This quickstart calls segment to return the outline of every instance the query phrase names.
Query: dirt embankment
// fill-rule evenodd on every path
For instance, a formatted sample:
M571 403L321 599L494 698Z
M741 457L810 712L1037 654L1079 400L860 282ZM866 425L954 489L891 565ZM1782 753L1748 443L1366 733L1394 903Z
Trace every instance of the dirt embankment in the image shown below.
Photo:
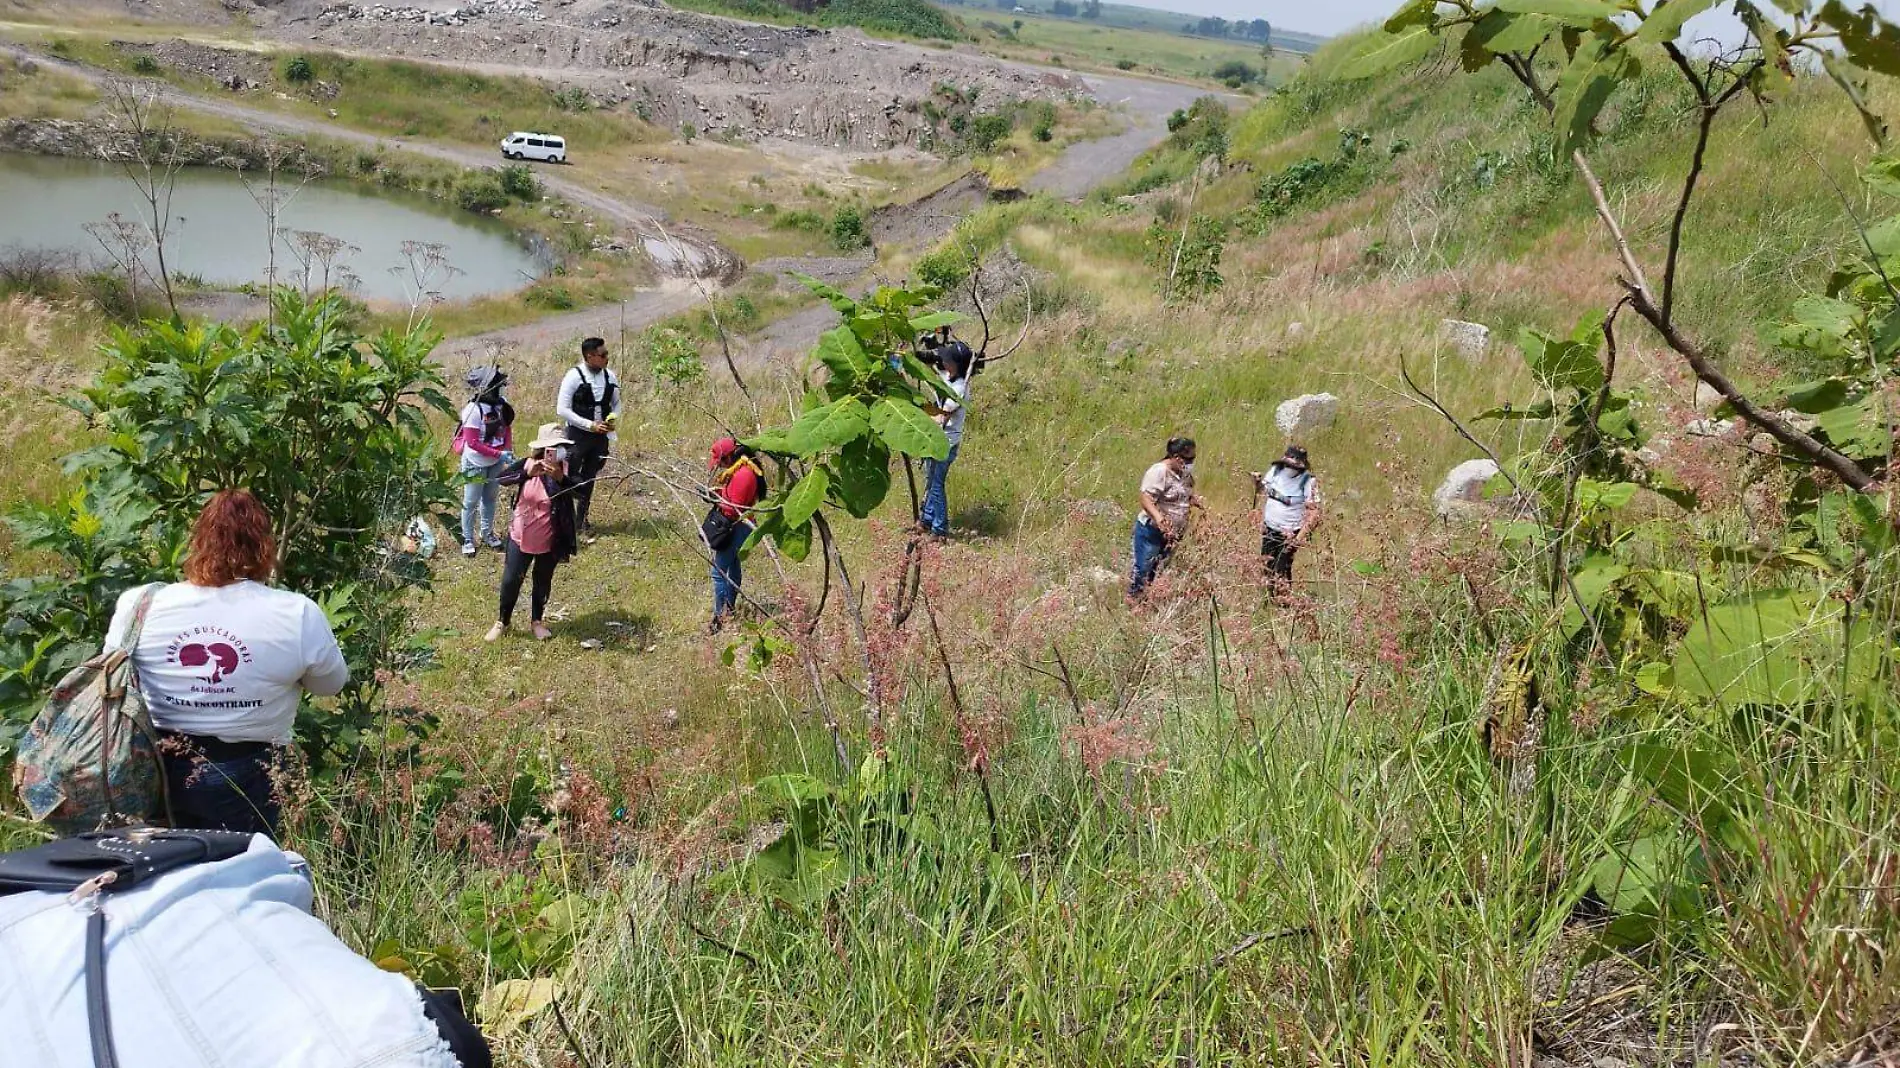
M280 39L343 51L379 54L549 76L583 89L604 106L628 106L653 123L672 129L691 124L703 133L730 132L746 138L781 138L850 149L931 148L944 135L942 98L949 92L983 112L1033 98L1088 93L1082 79L1064 72L1035 70L962 53L940 52L868 38L861 33L760 25L678 11L629 0L523 0L450 6L447 0L426 0L418 6L394 6L350 0L288 0L260 7L260 20Z

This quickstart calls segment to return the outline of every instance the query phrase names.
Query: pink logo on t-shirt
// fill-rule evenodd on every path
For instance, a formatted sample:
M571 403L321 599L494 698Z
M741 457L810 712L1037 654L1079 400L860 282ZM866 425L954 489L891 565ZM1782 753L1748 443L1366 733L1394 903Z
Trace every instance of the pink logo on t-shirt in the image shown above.
M251 662L251 652L244 642L228 630L214 625L198 625L190 628L174 637L167 645L167 660L184 668L209 669L199 676L206 684L216 685L226 681L244 664Z
M208 645L189 644L182 647L178 654L178 662L185 667L211 666L211 672L203 678L209 683L217 684L234 672L239 664L238 652L230 645L219 642Z

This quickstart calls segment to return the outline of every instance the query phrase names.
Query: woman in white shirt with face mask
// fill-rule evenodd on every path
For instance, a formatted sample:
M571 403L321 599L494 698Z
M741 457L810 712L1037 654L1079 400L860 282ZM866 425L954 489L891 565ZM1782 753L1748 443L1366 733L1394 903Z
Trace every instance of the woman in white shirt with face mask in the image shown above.
M336 695L351 676L324 612L306 596L266 585L277 566L271 516L249 491L224 489L210 498L193 527L182 582L165 585L153 595L131 660L158 731L170 807L177 827L276 834L280 810L271 775L281 750L292 742L294 722L303 694ZM109 631L108 646L117 646L128 632L144 591L141 587L121 596Z

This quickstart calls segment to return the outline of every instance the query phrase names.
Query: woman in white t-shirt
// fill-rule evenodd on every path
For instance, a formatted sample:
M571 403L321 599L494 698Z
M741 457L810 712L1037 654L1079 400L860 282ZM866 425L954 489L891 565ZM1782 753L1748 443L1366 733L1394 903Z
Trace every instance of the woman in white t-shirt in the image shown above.
M302 694L335 695L349 682L349 671L323 611L306 596L265 586L275 567L276 546L269 514L248 490L223 490L211 497L194 525L183 570L187 581L162 586L152 599L132 661L159 735L170 809L177 827L275 834L280 811L270 775L280 748L289 745ZM142 590L134 589L120 597L106 643L116 647L128 631Z
M1277 592L1284 592L1292 583L1294 557L1307 543L1320 517L1318 480L1310 471L1307 450L1297 445L1289 445L1284 455L1265 472L1253 473L1256 487L1264 497L1261 516L1262 528L1261 554L1269 581Z
M499 368L485 366L472 369L465 379L474 396L462 410L453 448L461 455L460 472L464 480L461 520L462 554L471 558L477 553L477 522L479 513L480 538L491 548L499 549L504 544L494 531L500 473L512 448L513 409L502 394L508 378Z

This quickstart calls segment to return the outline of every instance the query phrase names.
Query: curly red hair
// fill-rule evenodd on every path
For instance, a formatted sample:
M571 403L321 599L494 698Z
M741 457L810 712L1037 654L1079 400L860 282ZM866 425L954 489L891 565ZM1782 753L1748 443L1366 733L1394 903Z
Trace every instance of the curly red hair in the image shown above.
M275 567L277 551L270 514L250 491L239 489L217 491L205 505L194 525L183 569L186 579L196 586L221 587L243 580L268 581Z

